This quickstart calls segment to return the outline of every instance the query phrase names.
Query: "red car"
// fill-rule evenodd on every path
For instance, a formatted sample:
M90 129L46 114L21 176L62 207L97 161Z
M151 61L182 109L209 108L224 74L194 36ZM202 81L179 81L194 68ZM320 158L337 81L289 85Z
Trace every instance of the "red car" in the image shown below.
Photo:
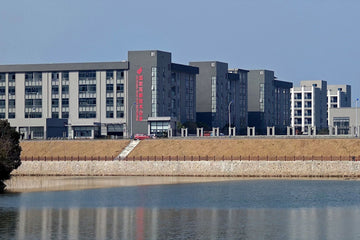
M148 139L151 137L145 134L135 134L134 139L135 140L141 140Z

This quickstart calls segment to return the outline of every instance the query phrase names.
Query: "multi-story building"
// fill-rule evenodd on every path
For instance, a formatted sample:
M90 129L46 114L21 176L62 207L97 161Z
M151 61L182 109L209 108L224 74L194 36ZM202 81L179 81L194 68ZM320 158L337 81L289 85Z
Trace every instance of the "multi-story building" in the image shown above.
M351 86L349 85L328 85L327 88L327 97L328 117L328 124L330 127L330 114L331 116L330 108L338 108L351 107Z
M230 87L230 99L232 99L235 107L233 108L234 112L230 114L232 118L231 121L233 123L237 123L233 125L239 130L237 132L241 134L245 134L248 123L248 114L247 110L248 106L248 95L247 88L248 80L247 78L248 70L240 69L229 69L229 74L228 76L230 80L233 74L233 80L230 81L231 86Z
M196 122L196 91L196 75L199 70L195 67L171 63L171 53L160 51L130 51L128 55L129 65L128 98L127 109L135 108L133 111L136 116L128 115L127 122L133 124L132 128L136 129L136 132L155 134L161 132L167 131L169 120L166 120L162 117L171 117L182 123L191 121ZM175 130L176 126L172 125L171 129ZM148 124L148 118L152 121ZM159 121L155 121L157 117Z
M241 129L246 127L246 109L247 103L244 98L246 98L246 93L247 71L240 69L228 70L228 64L226 63L215 61L208 61L204 62L191 62L188 64L199 68L199 75L197 75L196 96L196 107L197 121L204 124L210 129L213 127L219 127L221 131L228 132L229 116L229 109L230 111L230 116L231 126L235 126L237 132L239 133Z
M312 81L310 80L308 81L301 81L301 87L295 87L291 89L291 126L296 128L295 129L299 132L306 134L310 133L311 129L315 128L319 129L323 129L327 128L327 82L322 80L316 80Z
M157 51L134 51L129 53L129 61L117 62L85 63L50 64L10 65L0 65L0 118L5 118L26 138L44 138L66 136L70 138L109 136L128 136L132 133L154 133L166 131L175 126L170 126L169 118L156 121L156 117L172 117L182 122L195 120L195 80L198 69L194 67L171 63L171 53ZM152 117L151 124L146 120Z
M290 103L291 95L290 90L293 86L294 85L290 82L277 80L274 80L275 101L274 108L275 121L274 125L278 130L281 134L286 132L286 127L291 125L291 110Z
M330 134L347 135L354 135L358 137L360 132L359 124L360 118L360 110L356 107L342 107L340 108L330 108L329 111L329 121L330 131L334 131Z
M284 132L290 121L290 109L289 105L290 99L290 90L292 86L292 83L283 81L276 80L273 71L267 70L250 70L248 74L248 123L250 127L255 127L257 133L262 134L266 133L266 128L269 127L275 126L278 132Z
M275 125L274 113L275 109L274 108L275 102L274 93L274 72L267 70L250 70L248 74L248 123L250 127L255 127L258 134L262 134L266 131L266 127Z

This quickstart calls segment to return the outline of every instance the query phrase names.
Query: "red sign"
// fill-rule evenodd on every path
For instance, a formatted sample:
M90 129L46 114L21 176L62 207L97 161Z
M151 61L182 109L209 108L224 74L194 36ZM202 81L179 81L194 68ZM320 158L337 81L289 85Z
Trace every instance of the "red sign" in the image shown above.
M136 76L136 121L142 121L143 119L143 68L141 67L135 72L137 73Z

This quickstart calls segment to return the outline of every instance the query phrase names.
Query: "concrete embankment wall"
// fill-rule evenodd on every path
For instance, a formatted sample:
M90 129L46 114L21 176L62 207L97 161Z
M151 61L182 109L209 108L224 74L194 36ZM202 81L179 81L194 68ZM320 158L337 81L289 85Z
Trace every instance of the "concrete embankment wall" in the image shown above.
M225 176L268 177L351 177L360 177L360 161L261 161L232 161L226 160L224 161L23 161L21 166L11 174L15 175L45 175L50 176L54 175L61 176L139 176L143 175L148 176Z

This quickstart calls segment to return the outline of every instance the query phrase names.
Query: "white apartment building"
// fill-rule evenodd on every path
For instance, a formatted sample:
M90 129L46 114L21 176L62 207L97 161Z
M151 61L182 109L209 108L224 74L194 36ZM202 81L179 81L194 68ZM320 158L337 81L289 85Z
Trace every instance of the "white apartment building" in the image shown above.
M300 131L306 134L309 133L309 129L324 129L331 125L330 122L331 117L330 116L331 113L330 108L336 108L351 107L351 86L347 85L327 85L327 81L318 80L313 81L301 81L301 87L296 87L291 89L291 126Z
M53 64L9 65L0 66L0 118L6 118L12 126L16 127L23 138L32 138L71 137L86 137L93 138L99 135L122 135L125 127L125 100L128 62L109 62L107 63L87 63Z
M304 134L310 134L312 129L322 129L327 128L327 99L326 95L327 83L326 81L318 80L313 81L301 81L301 87L295 87L291 89L291 126L295 128L298 133L302 132Z

